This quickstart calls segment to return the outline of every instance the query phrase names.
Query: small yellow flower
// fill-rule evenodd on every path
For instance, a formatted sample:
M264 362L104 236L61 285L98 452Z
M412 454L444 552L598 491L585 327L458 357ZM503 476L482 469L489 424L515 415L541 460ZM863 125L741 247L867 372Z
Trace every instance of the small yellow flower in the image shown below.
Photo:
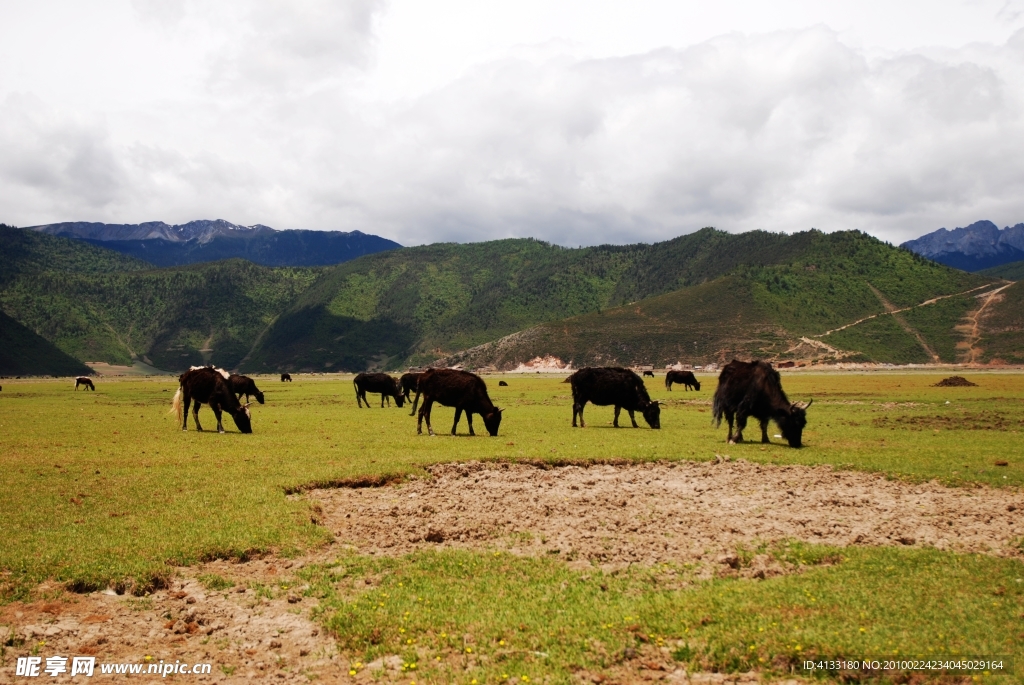
M471 685L477 685L477 681L476 679L472 679L471 681Z
M354 666L354 668L358 669L362 667L364 665L360 662L356 662Z
M866 632L866 629L862 627L859 630L859 632L863 633Z
M502 676L502 678L507 680L509 677L510 676L506 673L503 673Z
M357 674L357 671L354 669L350 669L349 674L351 676L353 676Z
M399 632L401 633L405 633L405 629L404 628L400 628Z
M470 647L466 647L465 649L466 653L472 653L472 648Z
M505 645L505 641L504 640L500 640L499 643L500 646L504 646Z
M447 638L447 633L443 632L441 634L441 638Z
M521 675L521 680L526 683L530 682L530 680L528 676L524 675L522 677Z
M144 660L148 662L151 661L152 661L153 657L150 655L146 655L144 658Z

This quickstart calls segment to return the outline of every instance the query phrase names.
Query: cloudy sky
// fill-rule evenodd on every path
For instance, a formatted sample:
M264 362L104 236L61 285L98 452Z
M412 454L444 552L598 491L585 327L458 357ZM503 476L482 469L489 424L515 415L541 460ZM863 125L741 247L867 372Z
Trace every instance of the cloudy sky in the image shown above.
M656 241L711 225L730 231L862 230L894 242L986 218L1004 226L1024 219L1024 0L857 0L719 0L519 0L510 3L481 0L272 0L257 2L162 0L0 2L0 221L21 226L72 220L128 223L216 218L283 228L362 230L409 244L531 236L567 245Z

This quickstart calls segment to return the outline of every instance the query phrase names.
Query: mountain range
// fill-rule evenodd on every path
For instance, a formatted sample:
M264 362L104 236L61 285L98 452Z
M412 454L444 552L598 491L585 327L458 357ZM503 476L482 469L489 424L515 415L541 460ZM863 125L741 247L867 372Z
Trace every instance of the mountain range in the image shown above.
M900 246L930 259L966 271L975 272L1013 262L1024 260L1024 223L1002 229L990 221L984 220L950 230L942 228L913 240L905 242Z
M122 253L162 267L240 258L265 266L315 266L341 263L363 255L401 247L398 243L381 237L360 232L296 230L277 230L261 224L242 226L223 220L198 220L178 225L169 225L160 221L135 224L110 224L90 222L67 222L28 227L28 229L49 235L76 239Z
M267 267L238 259L162 268L84 242L39 232L0 227L0 311L78 360L124 364L134 359L174 372L202 362L250 372L395 370L434 362L507 368L548 353L574 364L652 364L724 362L733 357L791 360L891 362L1024 362L1024 285L947 267L859 232L775 234L759 231L736 235L708 228L661 243L568 249L528 238L469 244L438 244L380 252L328 267Z

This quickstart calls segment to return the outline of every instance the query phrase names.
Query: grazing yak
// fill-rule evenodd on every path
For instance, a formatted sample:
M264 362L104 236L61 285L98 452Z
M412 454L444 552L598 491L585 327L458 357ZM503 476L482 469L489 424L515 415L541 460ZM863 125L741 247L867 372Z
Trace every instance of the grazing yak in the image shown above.
M774 420L791 447L802 447L802 432L806 424L806 410L814 400L805 403L790 403L782 388L779 374L769 363L758 360L749 363L733 360L723 368L713 400L713 420L718 427L724 415L729 425L728 443L735 444L743 441L742 433L750 416L760 421L762 443L769 443L767 427L770 420ZM734 417L738 429L733 433Z
M432 405L435 401L442 405L456 408L451 434L455 436L457 426L463 412L465 411L470 435L475 435L472 420L472 413L480 414L490 436L497 436L502 417L503 410L494 406L488 395L485 382L478 376L466 371L451 369L427 369L419 379L417 398L422 394L423 402L418 414L417 433L422 434L422 423L425 417L430 436L434 434L430 421Z
M673 383L683 385L688 391L691 387L698 391L700 390L700 383L691 371L670 370L666 375L665 382L665 386L667 390L671 391Z
M247 405L242 406L229 385L229 374L225 371L211 367L194 367L179 377L179 388L173 398L171 412L175 412L181 423L183 431L187 430L187 417L190 404L194 401L193 414L196 430L202 431L198 415L200 405L204 403L209 404L217 419L217 429L219 433L225 433L222 422L222 411L227 411L232 417L240 433L252 433L251 415Z
M90 377L84 376L80 376L75 378L75 390L77 391L80 385L85 386L86 389L95 391L95 386L93 382Z
M264 395L257 387L252 379L243 375L231 374L228 380L233 391L239 398L244 394L248 403L250 394L255 397L258 403L264 404Z
M500 380L498 384L501 387L508 387L508 383L506 381L502 380Z
M362 403L366 402L366 408L370 406L365 394L368 392L381 394L381 408L384 407L385 398L394 398L398 407L402 407L404 403L404 397L396 379L386 374L380 373L360 373L353 379L358 406L362 408Z
M399 384L406 402L411 401L410 394L415 394L411 411L409 415L412 416L416 414L417 403L419 399L418 388L418 379L422 376L422 372L409 372L402 375L399 380Z
M642 375L644 377L649 377L654 378L655 376L654 372L651 370L643 370Z
M282 373L281 376L281 381L284 382L292 382L292 379L289 373Z
M577 425L576 420L578 414L580 427L584 427L583 410L588 401L600 406L614 405L615 409L613 425L617 428L621 409L626 408L634 428L639 427L635 420L634 411L640 411L652 429L660 429L660 406L658 402L651 401L641 377L631 370L619 367L584 367L570 376L573 398L573 428Z

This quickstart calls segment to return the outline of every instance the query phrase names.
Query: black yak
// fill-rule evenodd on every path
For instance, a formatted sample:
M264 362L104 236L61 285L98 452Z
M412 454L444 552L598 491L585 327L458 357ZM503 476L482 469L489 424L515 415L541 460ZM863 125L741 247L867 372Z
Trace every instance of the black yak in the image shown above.
M282 373L281 376L281 381L284 382L292 382L292 379L289 373Z
M196 430L202 431L198 415L200 405L204 403L209 404L217 419L217 429L220 434L225 432L222 423L222 411L227 411L232 417L240 433L252 433L251 416L247 405L241 405L231 388L228 381L229 373L212 367L197 367L179 376L179 388L173 398L171 411L176 413L181 423L183 431L187 430L187 417L190 404L194 401L193 414Z
M692 387L699 392L700 388L700 383L691 371L670 370L666 375L665 382L666 389L670 391L673 383L683 385L687 391Z
M769 443L767 427L770 420L774 420L791 447L802 447L802 432L806 424L806 410L813 400L806 403L790 403L782 388L779 374L769 363L758 360L749 363L733 360L723 368L713 400L713 420L718 427L724 415L729 425L727 441L731 444L742 442L748 416L760 421L762 443ZM733 433L734 417L737 430Z
M89 377L84 376L80 376L75 378L75 390L77 391L80 385L85 386L89 390L95 391L95 386L93 382Z
M399 384L403 395L406 401L411 401L410 394L415 394L411 411L409 415L412 416L416 414L417 404L419 400L418 387L419 378L422 376L422 372L409 372L402 375L399 380Z
M634 411L640 411L652 429L660 429L660 406L658 402L651 401L641 377L631 370L619 367L584 367L570 376L573 398L573 428L577 425L576 420L578 414L581 428L586 426L583 417L583 409L588 401L600 406L615 405L613 426L618 427L618 420L622 407L628 411L634 429L639 427L635 420Z
M370 405L366 397L366 392L381 393L381 407L384 407L385 398L394 398L398 407L402 407L404 403L404 397L396 379L386 374L380 373L360 373L353 379L357 399L357 403L360 408L365 401L367 409Z
M488 395L485 383L479 376L466 371L450 369L429 369L420 376L418 387L418 396L423 395L423 403L418 413L417 433L422 434L422 423L425 417L430 436L434 434L430 421L431 409L434 402L456 408L452 432L453 436L463 411L465 411L470 435L475 435L472 420L472 414L477 413L481 415L488 433L492 436L497 436L502 417L502 410L494 406Z
M255 397L258 403L264 404L264 395L257 387L252 379L243 375L231 374L228 380L233 391L239 398L244 394L248 403L250 394Z

